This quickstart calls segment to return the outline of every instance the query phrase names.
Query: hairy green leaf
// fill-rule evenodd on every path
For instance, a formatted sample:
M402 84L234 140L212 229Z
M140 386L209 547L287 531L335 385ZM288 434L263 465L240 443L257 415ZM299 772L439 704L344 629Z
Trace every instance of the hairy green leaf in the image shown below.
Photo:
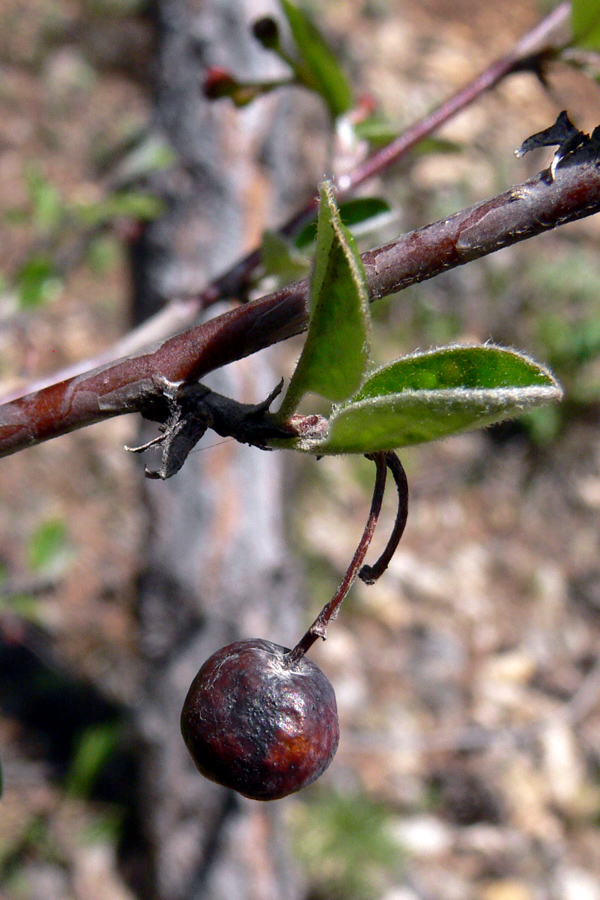
M478 347L452 347L411 355L375 371L351 399L333 410L326 435L299 440L296 449L319 454L362 453L386 450L433 440L459 432L492 424L561 397L561 389L549 371L515 351L489 346Z
M302 397L309 392L317 393L334 402L341 402L355 392L363 380L369 353L370 321L364 271L354 240L340 220L331 185L327 183L321 186L316 254L310 286L310 323L304 347L278 415L283 420L295 410Z
M544 386L555 383L548 371L523 354L491 345L478 346L455 346L412 354L382 367L371 374L351 402L404 390L493 389Z

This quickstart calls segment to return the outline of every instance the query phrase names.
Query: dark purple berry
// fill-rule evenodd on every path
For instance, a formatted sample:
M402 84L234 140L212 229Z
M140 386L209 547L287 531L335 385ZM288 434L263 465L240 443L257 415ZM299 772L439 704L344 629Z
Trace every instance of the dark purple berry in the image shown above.
M301 789L319 777L331 762L338 746L339 727L334 690L324 673L304 656L292 661L285 648L265 640L257 639L236 642L219 650L204 663L191 685L182 710L181 727L184 740L200 772L208 778L253 799L262 800L278 799Z

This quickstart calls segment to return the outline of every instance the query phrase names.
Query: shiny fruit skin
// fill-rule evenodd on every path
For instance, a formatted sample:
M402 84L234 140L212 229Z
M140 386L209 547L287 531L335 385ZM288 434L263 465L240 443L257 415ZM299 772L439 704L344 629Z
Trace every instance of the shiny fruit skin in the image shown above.
M304 657L291 664L285 648L265 640L256 639L237 642L220 649L204 663L191 685L182 710L181 727L184 740L199 771L208 778L255 800L278 799L301 789L319 777L331 762L338 746L339 727L334 689L324 674L314 663Z

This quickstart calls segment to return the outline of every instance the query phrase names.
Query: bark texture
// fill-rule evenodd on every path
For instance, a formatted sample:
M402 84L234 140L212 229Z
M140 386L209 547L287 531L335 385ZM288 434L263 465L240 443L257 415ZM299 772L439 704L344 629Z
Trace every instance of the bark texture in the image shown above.
M242 637L264 637L287 645L300 634L298 570L285 544L282 513L282 460L280 456L219 439L210 432L176 476L167 482L146 482L150 527L139 599L140 643L148 668L146 692L140 703L138 721L141 744L139 823L147 850L134 871L140 892L157 900L218 900L228 897L244 900L294 900L303 894L281 822L282 804L261 804L241 798L205 780L195 770L180 735L179 716L187 690L202 662L220 646ZM232 262L312 187L320 175L300 153L307 122L323 127L316 107L297 93L268 98L238 112L227 101L209 104L200 93L206 67L220 65L245 78L273 75L273 61L252 37L249 26L256 17L277 12L276 4L254 0L241 4L235 0L157 0L157 123L178 151L179 163L163 179L161 189L169 208L165 215L146 229L134 253L135 308L138 321L155 311L163 300L200 287ZM264 399L279 379L268 352L213 373L205 382L218 391L249 403Z

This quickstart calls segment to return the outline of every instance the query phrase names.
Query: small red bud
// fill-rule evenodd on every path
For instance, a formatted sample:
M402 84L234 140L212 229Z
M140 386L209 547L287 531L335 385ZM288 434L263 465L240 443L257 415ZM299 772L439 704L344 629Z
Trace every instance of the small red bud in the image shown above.
M203 87L203 91L206 97L211 100L217 99L228 96L232 96L239 87L238 83L228 71L221 67L215 66L209 69L204 80Z

